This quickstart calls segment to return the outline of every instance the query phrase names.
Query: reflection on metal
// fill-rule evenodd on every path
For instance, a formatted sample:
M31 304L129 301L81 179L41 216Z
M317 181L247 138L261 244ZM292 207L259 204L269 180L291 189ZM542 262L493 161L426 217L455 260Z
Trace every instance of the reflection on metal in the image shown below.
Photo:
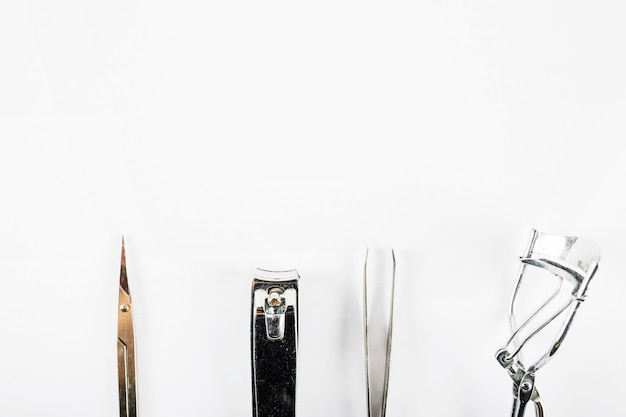
M269 271L257 269L252 284L251 347L253 417L295 417L296 395L296 377L298 330L298 284L299 276L295 270L285 271Z
M136 417L136 391L135 368L135 342L131 300L127 277L124 240L122 238L122 246L119 291L118 316L117 350L118 352L118 374L120 417Z
M514 383L513 388L514 401L512 417L523 417L527 402L534 402L537 417L543 417L544 413L539 394L535 385L535 372L547 363L561 346L579 307L584 300L588 286L597 270L600 257L600 250L596 245L587 240L572 236L561 236L551 235L532 230L531 238L525 254L521 258L521 263L510 304L509 317L512 333L505 346L496 352L496 359L508 372ZM539 268L558 278L558 285L554 292L522 323L518 327L515 313L520 288L528 266ZM527 343L558 317L563 317L563 322L547 351L529 366L523 365L522 352ZM571 291L566 302L559 306L542 321L537 320L540 313L545 314L548 307L564 289L564 283ZM531 327L533 321L538 322ZM526 336L521 337L522 331Z
M388 326L387 329L386 352L385 356L383 388L381 405L379 410L373 410L371 375L370 356L370 340L368 308L368 288L367 263L369 252L367 249L364 266L363 281L364 336L366 367L366 381L367 401L368 417L385 417L386 413L388 392L390 363L392 343L395 292L396 278L396 263L395 254L392 248L391 253L393 263L391 280L392 278L391 297Z

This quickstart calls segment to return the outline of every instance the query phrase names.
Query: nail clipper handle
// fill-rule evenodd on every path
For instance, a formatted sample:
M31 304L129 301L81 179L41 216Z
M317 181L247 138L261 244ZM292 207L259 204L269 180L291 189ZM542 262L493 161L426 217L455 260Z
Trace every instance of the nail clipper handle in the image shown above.
M296 391L296 373L297 351L294 347L297 345L296 332L288 330L294 329L296 319L293 308L288 308L285 317L285 333L283 339L269 341L266 332L266 321L262 314L256 314L253 320L254 333L253 346L253 417L295 417Z
M298 327L298 277L295 271L290 275L284 272L272 273L265 271L257 271L252 288L251 348L253 417L296 417L296 390Z

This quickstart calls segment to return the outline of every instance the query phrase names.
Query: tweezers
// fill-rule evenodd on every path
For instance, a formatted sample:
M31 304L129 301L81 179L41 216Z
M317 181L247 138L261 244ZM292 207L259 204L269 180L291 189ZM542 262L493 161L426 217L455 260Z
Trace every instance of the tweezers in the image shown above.
M380 404L380 409L373 413L374 405L372 399L371 372L370 359L369 333L368 298L368 286L367 265L369 249L366 252L363 275L363 298L364 335L365 355L366 377L367 405L368 417L385 417L386 415L389 379L392 342L394 307L396 279L396 260L394 250L391 250L391 254L393 263L392 270L392 282L390 308L387 332L386 348L382 401Z
M120 411L120 417L136 417L136 381L135 376L136 372L135 361L135 341L131 298L128 283L125 255L125 248L124 241L122 238L122 244L120 274L119 289L118 318L117 348L118 358L119 405Z

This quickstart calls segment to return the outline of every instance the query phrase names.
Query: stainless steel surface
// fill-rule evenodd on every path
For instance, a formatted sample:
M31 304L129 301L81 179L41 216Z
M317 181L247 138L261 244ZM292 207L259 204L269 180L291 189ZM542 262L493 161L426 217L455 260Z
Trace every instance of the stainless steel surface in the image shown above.
M120 417L136 417L135 343L132 309L132 303L128 283L126 267L124 239L122 245L119 290L118 315L118 327L117 342L118 364L119 402L120 413Z
M296 271L269 271L257 269L252 284L251 345L253 417L295 417L296 409L297 345L298 339L298 283L299 277Z
M542 233L533 229L526 252L521 258L521 263L509 308L509 320L512 333L504 347L496 352L496 359L508 372L513 381L513 390L514 400L512 417L522 417L529 401L534 403L537 416L542 417L544 413L540 398L534 382L536 371L545 365L561 346L579 307L584 300L589 283L597 271L600 255L600 249L590 241L572 236L559 236ZM520 289L529 265L548 272L558 278L557 288L518 326L516 309L519 299ZM541 356L529 365L525 365L522 354L528 342L543 331L555 320L561 316L563 321L552 342ZM542 313L546 313L548 307L567 287L570 292L565 302L555 308L554 312L539 320L535 320ZM528 333L520 340L521 331ZM532 326L533 321L537 322Z
M381 405L379 411L374 405L372 398L371 369L370 362L370 336L369 325L368 296L368 286L367 263L369 255L369 249L367 249L364 265L363 281L364 336L366 375L366 383L367 401L368 417L384 417L386 413L388 392L392 342L395 292L396 276L396 262L394 250L392 248L391 253L393 263L392 270L392 281L390 306L386 345L383 388Z

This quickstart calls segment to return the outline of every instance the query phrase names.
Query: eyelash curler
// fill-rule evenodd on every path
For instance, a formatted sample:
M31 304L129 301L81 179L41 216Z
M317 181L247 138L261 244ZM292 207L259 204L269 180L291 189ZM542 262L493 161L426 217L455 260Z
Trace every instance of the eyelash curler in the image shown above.
M530 401L534 404L537 417L544 417L544 411L539 394L535 385L535 373L549 361L561 346L579 307L585 299L588 286L597 270L600 257L600 249L590 241L573 236L559 236L542 233L533 229L526 252L520 259L521 263L509 308L509 320L512 333L505 346L496 353L497 362L507 370L513 381L513 404L512 417L523 417L525 409ZM517 326L516 310L520 289L528 267L538 268L549 273L558 278L558 287L537 309L533 311L523 323ZM547 351L528 367L523 364L522 352L530 340L536 336L559 317L563 317L563 322ZM544 320L537 320L557 298L568 287L571 292L564 303L559 306L553 314L548 314ZM538 322L532 327L532 322Z

